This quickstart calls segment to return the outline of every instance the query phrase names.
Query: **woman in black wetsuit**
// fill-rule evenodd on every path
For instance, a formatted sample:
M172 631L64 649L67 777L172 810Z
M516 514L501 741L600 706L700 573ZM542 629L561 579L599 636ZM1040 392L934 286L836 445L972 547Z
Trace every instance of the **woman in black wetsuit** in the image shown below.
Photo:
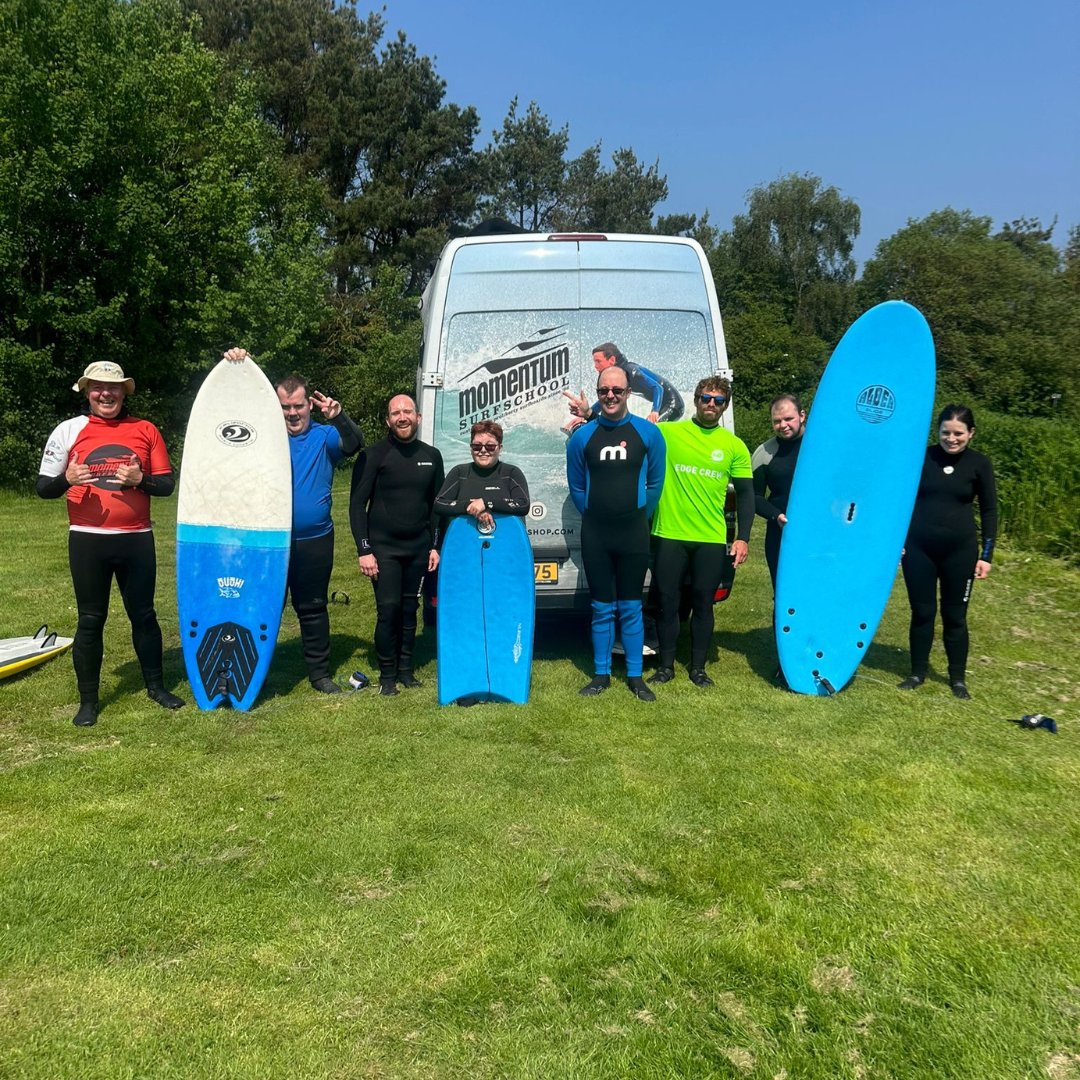
M912 610L910 630L911 675L899 684L899 689L914 690L925 681L928 671L940 583L943 641L947 657L949 682L954 696L965 701L971 697L966 684L966 665L968 652L967 607L973 581L989 576L997 529L996 488L991 464L985 456L968 447L976 429L971 409L954 403L945 407L938 418L938 443L928 448L901 564ZM982 540L979 544L972 503L978 499Z
M472 462L455 466L449 473L434 503L434 512L445 516L472 515L483 526L490 528L492 512L523 516L529 511L530 502L527 481L519 468L499 461L503 440L503 429L497 422L481 421L472 426L470 446Z

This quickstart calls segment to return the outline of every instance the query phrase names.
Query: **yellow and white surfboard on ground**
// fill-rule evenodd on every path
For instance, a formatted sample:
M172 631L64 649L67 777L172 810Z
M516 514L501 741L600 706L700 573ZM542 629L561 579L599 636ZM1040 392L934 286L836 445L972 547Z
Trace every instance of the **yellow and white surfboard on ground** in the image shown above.
M0 639L0 679L4 679L34 667L64 652L71 647L74 639L59 636L44 625L31 637L20 637Z

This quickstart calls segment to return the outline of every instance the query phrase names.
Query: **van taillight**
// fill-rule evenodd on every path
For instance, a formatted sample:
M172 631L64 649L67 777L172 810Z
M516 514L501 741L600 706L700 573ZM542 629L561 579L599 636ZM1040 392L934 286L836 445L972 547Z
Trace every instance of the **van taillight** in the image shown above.
M547 237L549 241L602 241L607 239L607 235L601 234L570 233L566 234L551 234Z

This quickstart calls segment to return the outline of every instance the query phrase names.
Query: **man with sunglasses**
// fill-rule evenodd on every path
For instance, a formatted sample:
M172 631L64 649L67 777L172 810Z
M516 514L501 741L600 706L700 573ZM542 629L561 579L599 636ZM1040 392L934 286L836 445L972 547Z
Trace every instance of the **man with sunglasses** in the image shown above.
M657 426L629 413L627 398L632 389L625 369L613 364L599 373L597 388L599 413L595 421L581 425L567 443L567 473L570 496L582 517L582 559L591 594L594 677L580 692L583 696L596 696L610 687L611 657L618 622L626 659L629 690L641 701L655 701L655 695L641 679L644 638L642 592L649 561L649 520L660 498L665 468L665 444Z
M666 469L663 490L653 522L655 545L654 579L659 597L659 667L648 682L659 685L672 680L680 621L680 602L683 583L688 571L692 604L689 679L700 688L714 685L704 668L714 629L713 602L728 557L725 506L729 480L734 484L737 500L737 537L730 549L735 567L745 561L755 510L751 457L747 446L719 423L730 401L730 381L720 376L709 376L699 382L695 390L695 416L688 421L659 426L666 445Z

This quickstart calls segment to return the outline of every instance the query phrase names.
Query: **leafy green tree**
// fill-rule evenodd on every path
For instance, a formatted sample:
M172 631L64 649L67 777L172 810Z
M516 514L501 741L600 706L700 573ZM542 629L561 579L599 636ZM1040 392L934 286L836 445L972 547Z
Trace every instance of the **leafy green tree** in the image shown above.
M782 393L798 393L807 403L828 360L829 346L821 339L792 327L781 304L762 303L724 317L725 338L735 377L734 392L739 410L754 410L759 425L767 422L766 405ZM746 419L739 419L741 428Z
M748 192L746 213L734 217L730 252L742 280L737 288L744 298L783 304L797 329L835 342L850 317L850 287L857 267L851 253L861 225L859 205L811 174L791 174Z
M339 215L339 244L351 275L361 284L370 280L374 267L384 260L405 268L410 291L423 284L451 229L465 222L475 212L482 170L473 146L479 123L476 109L444 103L446 84L437 74L430 58L420 56L402 33L384 48L366 107L369 131L356 179L356 194L347 199Z
M342 294L370 286L376 266L385 260L406 267L410 288L419 287L447 237L473 215L480 190L481 167L473 145L479 125L476 110L445 102L446 87L430 58L420 55L401 33L380 48L386 25L381 13L358 18L353 0L338 4L331 0L183 0L189 10L199 15L196 27L204 42L253 75L264 116L279 133L285 149L302 171L322 183L329 215L327 237L337 291Z
M666 198L668 192L666 176L660 175L658 161L646 167L629 148L621 148L612 154L612 169L605 169L601 162L601 148L598 142L568 164L564 199L551 220L558 231L583 231L645 233L653 231L653 218L656 206Z
M364 19L357 17L354 0L337 3L333 0L181 0L185 14L198 16L193 24L197 37L210 49L227 55L230 64L247 70L255 85L263 117L279 133L287 153L299 159L306 171L320 177L335 200L343 201L350 192L366 138L365 103L378 62L376 52L385 27L382 15L372 12Z
M701 245L707 257L711 257L712 253L720 242L721 230L717 227L712 225L709 219L709 211L705 210L700 217L692 213L682 213L657 217L653 230L657 235L674 236L682 236L694 239Z
M1022 217L1004 225L995 238L1011 243L1024 255L1050 270L1057 269L1060 261L1060 255L1050 242L1057 222L1057 218L1048 226L1044 228L1039 219Z
M552 217L563 197L567 167L565 155L569 139L568 126L553 131L549 119L534 101L530 102L524 116L518 117L518 97L512 100L501 129L492 132L492 144L484 151L485 184L490 194L482 202L482 216L504 218L531 232L547 230L551 227Z
M364 292L333 297L331 317L324 329L322 352L326 383L362 427L369 442L385 436L385 404L396 393L412 393L421 350L421 324L416 298L408 294L408 278L406 270L383 262L376 270L372 287Z
M85 0L77 5L58 0L7 0L0 13L0 336L7 362L0 369L0 396L10 401L22 395L31 370L49 393L49 406L20 423L21 445L5 444L5 479L31 476L48 429L76 403L68 387L91 359L116 359L139 383L139 411L172 433L185 415L191 386L216 351L238 339L286 354L302 354L320 318L325 268L318 251L317 193L296 181L283 166L275 138L258 117L245 83L232 81L220 59L196 44L183 28L178 6L168 0Z
M1004 413L1033 416L1047 415L1057 407L1075 416L1079 406L1075 392L1080 352L1080 312L1061 259L1037 222L1017 223L992 236L990 218L948 208L913 221L878 245L874 258L866 264L860 289L864 305L898 297L914 304L927 316L934 334L938 360L939 394L985 405Z
M1068 239L1064 253L1064 276L1067 288L1075 294L1080 294L1080 225L1072 227L1069 232Z

